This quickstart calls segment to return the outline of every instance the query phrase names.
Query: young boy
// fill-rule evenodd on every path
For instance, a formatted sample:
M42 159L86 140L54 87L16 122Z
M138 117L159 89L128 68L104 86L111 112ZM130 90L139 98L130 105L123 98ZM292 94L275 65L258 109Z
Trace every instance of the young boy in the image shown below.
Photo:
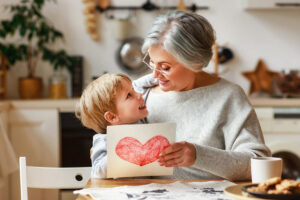
M91 156L92 162L92 169L91 178L106 178L107 157L106 138L106 130L108 125L130 124L139 122L145 123L145 118L148 113L141 93L137 93L133 88L131 79L123 74L105 74L100 77L89 84L83 92L77 107L76 116L81 120L82 124L98 133L93 136L93 144ZM152 82L149 75L149 84L154 84L152 79Z

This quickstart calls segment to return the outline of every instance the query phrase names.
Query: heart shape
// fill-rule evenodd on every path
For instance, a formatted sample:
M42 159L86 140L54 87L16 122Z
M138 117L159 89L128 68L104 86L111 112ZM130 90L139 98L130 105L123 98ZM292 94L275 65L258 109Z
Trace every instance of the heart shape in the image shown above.
M150 139L143 145L136 139L131 137L126 137L120 140L117 145L115 149L117 155L122 159L131 163L141 166L143 166L153 162L159 158L159 154L160 154L162 150L169 146L170 144L167 138L166 138L162 136L158 135L156 136L155 136Z

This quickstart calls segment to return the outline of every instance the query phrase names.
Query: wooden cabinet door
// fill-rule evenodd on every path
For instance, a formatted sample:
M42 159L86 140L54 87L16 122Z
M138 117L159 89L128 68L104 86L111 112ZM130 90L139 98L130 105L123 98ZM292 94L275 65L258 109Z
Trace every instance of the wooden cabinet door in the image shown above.
M8 119L10 138L17 157L26 156L28 165L43 166L51 166L55 167L59 166L60 139L59 138L59 113L57 109L17 109L9 111ZM58 190L29 189L29 199L48 200L58 200ZM19 172L12 175L11 188L11 200L20 200Z
M0 199L9 199L9 181L7 177L5 178L1 178L0 183ZM0 118L1 122L0 126L3 126L1 130L0 128L0 134L7 134L7 111L5 110L0 110ZM1 131L4 130L4 132Z

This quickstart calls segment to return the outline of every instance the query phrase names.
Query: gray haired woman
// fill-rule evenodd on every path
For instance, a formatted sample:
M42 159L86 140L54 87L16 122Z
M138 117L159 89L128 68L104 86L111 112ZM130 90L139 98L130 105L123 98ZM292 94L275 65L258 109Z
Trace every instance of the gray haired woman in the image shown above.
M270 152L265 143L256 114L243 91L239 86L219 77L210 74L202 70L209 62L212 56L212 47L215 41L215 36L213 28L207 20L198 14L180 11L174 11L158 17L144 41L143 50L146 54L145 61L149 67L153 70L152 74L145 76L134 82L135 89L144 94L149 114L147 118L149 123L170 122L176 122L176 141L163 151L159 159L160 166L175 167L174 174L171 178L188 179L227 179L235 181L250 179L250 157L270 156ZM158 85L149 88L149 76L152 76L158 80Z

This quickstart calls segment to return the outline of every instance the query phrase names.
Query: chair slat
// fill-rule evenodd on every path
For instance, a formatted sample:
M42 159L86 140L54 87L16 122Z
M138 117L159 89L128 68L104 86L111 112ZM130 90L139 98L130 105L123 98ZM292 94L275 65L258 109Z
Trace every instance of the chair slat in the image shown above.
M84 187L90 177L91 167L46 167L26 166L26 157L19 157L20 173L20 182L21 196L21 200L28 200L28 188L52 189L69 189L80 188Z
M59 189L68 188L80 188L84 187L90 177L91 168L87 167L67 168L40 167L28 166L27 167L27 186L31 188L61 188Z

